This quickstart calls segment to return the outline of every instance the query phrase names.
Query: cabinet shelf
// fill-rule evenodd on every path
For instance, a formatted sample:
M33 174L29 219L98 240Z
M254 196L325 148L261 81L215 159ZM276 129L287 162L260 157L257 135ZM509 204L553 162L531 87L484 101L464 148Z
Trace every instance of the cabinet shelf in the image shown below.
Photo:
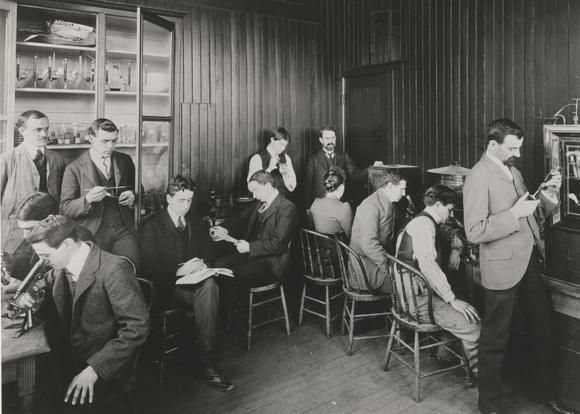
M136 53L131 51L117 50L106 50L106 57L108 58L127 59L136 60ZM148 53L143 54L144 59L151 60L163 61L167 61L171 59L171 56L166 55L162 54Z
M106 96L127 97L135 97L137 92L120 91L106 91ZM143 96L160 97L168 97L171 95L167 92L161 92L157 93L151 92L145 92L144 91Z
M54 49L58 50L81 51L88 51L95 52L96 49L95 46L79 46L63 45L46 43L28 42L18 42L15 44L19 47L48 49L52 50Z
M95 91L93 90L66 89L60 89L38 88L17 88L14 90L18 93L22 92L23 93L31 93L54 94L67 94L88 95L95 95Z
M82 144L51 144L46 147L49 149L55 150L78 149L88 149L91 145L88 143L84 143ZM142 148L161 147L167 147L169 143L142 143ZM123 143L116 145L116 148L135 148L137 144L131 143Z

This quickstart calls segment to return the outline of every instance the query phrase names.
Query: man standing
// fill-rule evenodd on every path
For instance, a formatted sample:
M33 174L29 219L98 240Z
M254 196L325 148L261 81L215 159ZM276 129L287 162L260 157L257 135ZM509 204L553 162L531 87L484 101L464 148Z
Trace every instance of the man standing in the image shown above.
M304 180L304 196L305 208L309 209L314 199L326 196L323 183L323 179L326 172L333 168L338 167L347 173L346 178L347 187L345 192L348 196L348 188L353 181L365 176L366 170L359 170L347 153L336 150L336 130L331 126L325 126L320 131L319 140L322 146L320 150L310 156L306 164L306 170Z
M196 257L204 260L207 265L211 267L211 242L207 226L200 215L189 211L195 199L197 188L193 181L180 176L170 179L166 193L167 208L157 213L144 222L140 230L140 242L143 273L154 282L162 310L172 305L176 299L194 311L199 350L205 373L205 378L209 385L223 391L230 391L235 387L215 368L216 328L220 296L218 287L213 277L206 279L198 284L191 286L185 285L175 286L176 272L180 264Z
M274 187L279 190L282 194L286 194L295 190L297 184L295 172L293 168L292 161L289 155L285 153L286 148L290 141L290 135L286 129L282 127L277 127L265 150L252 156L250 160L247 180L249 184L251 178L257 171L264 170L271 174L274 179Z
M90 149L68 165L64 173L60 209L63 214L73 219L93 233L97 245L104 250L117 255L127 257L137 266L138 262L138 243L134 230L134 216L133 209L135 198L134 188L135 182L135 169L131 156L115 151L118 138L118 129L112 121L102 118L94 121L89 128Z
M249 207L244 211L238 221L231 226L229 230L219 226L212 228L212 238L216 241L222 240L224 235L231 233L235 238L241 238L236 245L237 253L218 259L216 267L230 268L235 274L234 282L246 289L272 283L276 281L285 282L290 264L289 245L297 224L297 215L295 205L284 197L274 186L274 180L271 174L262 170L253 174L249 181L249 189L260 203Z
M423 198L425 209L411 220L398 237L396 253L396 257L420 270L427 279L435 294L432 301L433 315L436 323L444 329L462 340L463 346L473 373L477 376L478 370L477 356L480 333L479 317L476 310L468 303L457 298L440 266L440 247L437 242L437 227L448 220L454 209L457 194L447 186L435 185L426 191ZM417 305L426 322L428 321L427 306L427 297L423 295Z
M54 268L48 278L53 281L53 297L57 309L63 337L70 348L69 356L70 380L64 399L65 403L84 406L93 405L94 412L121 413L129 412L127 396L139 348L146 340L149 329L148 311L132 267L127 260L107 253L91 242L81 242L78 235L78 226L71 220L63 216L50 216L44 220L27 236L27 240L40 258L45 260Z
M22 232L18 229L15 218L16 208L25 198L36 192L48 193L58 201L60 199L62 178L66 165L65 161L57 152L47 150L49 121L46 115L36 110L29 110L21 114L17 121L17 129L23 138L23 142L15 148L1 156L0 168L1 206L2 249L12 254L22 241Z
M464 187L465 230L468 240L480 246L481 277L485 296L485 314L482 324L479 358L479 408L482 413L503 412L502 401L501 370L506 351L516 299L521 307L531 339L534 361L530 366L536 384L532 394L539 401L548 403L557 412L566 412L555 402L554 351L552 323L552 310L548 292L542 278L540 262L543 258L544 250L536 219L543 219L557 207L561 178L560 173L555 173L535 200L527 200L528 193L521 174L513 165L515 160L520 157L520 149L523 143L523 132L517 124L507 119L498 119L489 124L486 132L488 143L486 152L468 174Z
M400 201L406 194L406 180L398 173L391 171L380 178L382 181L380 187L360 204L356 211L351 235L350 246L361 256L369 281L371 289L389 293L391 288L388 278L386 253L391 253L393 249L392 242L394 234L395 210L393 203ZM365 283L362 278L357 282L362 289L366 288Z

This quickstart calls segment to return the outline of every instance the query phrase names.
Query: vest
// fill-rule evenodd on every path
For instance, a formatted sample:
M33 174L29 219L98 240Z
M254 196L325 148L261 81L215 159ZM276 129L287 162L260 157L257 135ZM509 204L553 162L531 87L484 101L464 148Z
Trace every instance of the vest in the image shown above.
M287 189L280 171L276 168L270 172L273 177L274 181L274 187L278 189L281 194L288 194L288 189ZM266 150L259 153L262 163L262 167L265 171L267 169L270 163L270 159L272 158L271 154ZM286 158L284 153L279 155L280 163L286 164Z
M101 226L111 227L124 226L123 219L117 199L110 197L105 197L102 201L104 209L103 213L103 217L101 222ZM113 170L113 159L111 158L109 169L109 178L106 178L98 167L93 162L93 167L95 170L99 182L97 183L99 186L110 187L116 187L115 177Z
M411 236L407 233L405 228L401 237L401 241L399 245L399 248L396 254L396 257L407 264L416 268L418 268L418 264L413 257L413 247L412 240ZM439 245L439 239L437 229L437 224L432 216L423 211L417 215L413 220L419 217L423 216L429 218L432 222L435 228L436 236L436 242L437 248ZM439 251L439 248L436 249Z

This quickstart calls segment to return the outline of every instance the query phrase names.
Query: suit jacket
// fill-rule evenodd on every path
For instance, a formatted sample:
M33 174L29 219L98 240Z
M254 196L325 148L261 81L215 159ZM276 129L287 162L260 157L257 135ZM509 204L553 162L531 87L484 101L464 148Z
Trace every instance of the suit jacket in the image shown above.
M534 243L538 246L538 251L543 255L543 244L536 219L543 219L555 209L557 205L541 195L541 202L534 215L516 220L510 210L520 196L527 191L520 172L512 166L513 182L503 170L484 154L481 159L471 170L466 179L463 191L465 229L468 240L480 246L480 263L483 286L489 289L502 290L511 288L521 280L527 268Z
M19 145L9 152L2 154L0 165L1 208L2 244L6 248L6 243L14 237L21 239L21 231L17 229L14 217L16 208L21 201L35 192L39 191L40 176L33 161L23 145ZM57 152L46 149L45 154L48 166L47 186L49 194L53 196L57 202L60 200L62 179L66 164L65 160Z
M99 184L96 168L89 155L88 150L68 165L64 173L60 206L62 214L76 220L95 235L99 228L103 217L104 208L103 202L88 204L85 198L87 191ZM128 186L134 190L135 178L135 167L130 156L120 152L114 151L111 157L113 164L116 186ZM133 210L126 206L119 205L124 224L130 230L134 229Z
M329 160L322 149L310 156L306 164L306 170L304 180L304 194L305 208L308 209L316 198L324 197L326 192L323 185L323 179L325 174L331 166L335 166L339 167L345 171L347 175L347 186L350 186L350 181L358 179L366 170L359 170L354 163L348 154L344 152L335 151L333 159Z
M92 366L100 378L106 382L117 384L119 388L128 389L138 349L146 341L149 330L149 317L146 305L131 264L127 260L103 251L93 243L87 242L91 249L76 285L74 297L71 297L69 283L63 271L53 271L53 295L64 337L70 341L75 376L88 365Z
M394 234L395 212L395 207L385 194L384 190L380 188L364 200L357 208L352 229L350 245L361 257L372 289L378 289L388 280L386 253L390 253ZM364 287L364 282L361 276L359 283Z
M176 273L178 265L194 257L202 258L208 266L212 265L213 260L211 247L212 241L209 235L209 230L208 226L199 215L190 215L185 217L187 235L189 243L189 250L184 252L180 236L167 210L162 210L146 220L140 228L140 237L141 267L145 276L154 282L161 303L165 304L171 302L176 279Z
M250 246L250 257L264 260L274 275L281 281L285 281L290 265L290 244L297 226L297 213L295 205L280 193L272 202L268 208L263 214L260 222L258 210L260 203L256 203L246 209L236 223L231 223L228 227L234 236L248 241ZM259 225L257 237L251 238L254 225Z

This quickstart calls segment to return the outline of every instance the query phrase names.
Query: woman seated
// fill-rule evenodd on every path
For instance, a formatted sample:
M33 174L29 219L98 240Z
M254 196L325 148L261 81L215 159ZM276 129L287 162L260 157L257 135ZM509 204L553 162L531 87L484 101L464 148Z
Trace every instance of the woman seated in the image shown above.
M341 202L340 199L344 193L345 186L344 185L345 177L339 168L329 170L324 177L324 187L326 191L325 197L315 199L310 209L310 211L313 221L315 230L320 233L337 237L343 241L347 242L350 237L353 218L352 209L348 202ZM338 259L336 247L333 240L324 240L319 247L320 259L322 263L322 275L319 277L328 278L339 278L340 276Z

